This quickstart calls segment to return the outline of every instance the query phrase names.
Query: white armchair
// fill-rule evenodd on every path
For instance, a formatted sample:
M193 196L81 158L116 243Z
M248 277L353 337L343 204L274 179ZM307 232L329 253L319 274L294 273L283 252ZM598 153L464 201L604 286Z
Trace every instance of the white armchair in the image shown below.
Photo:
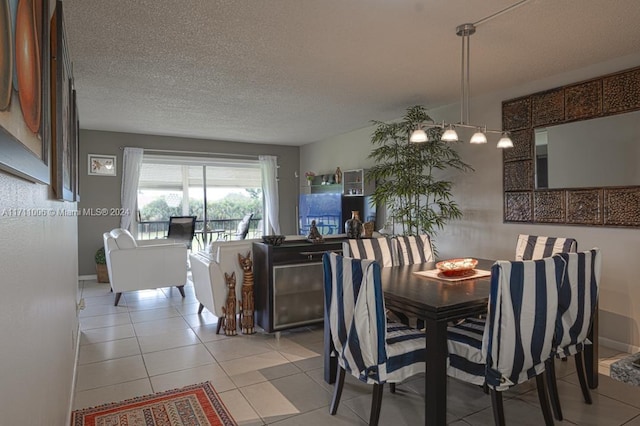
M198 313L202 312L205 307L218 318L217 334L223 325L225 316L222 309L226 304L228 290L226 284L224 274L230 274L235 272L236 282L236 299L240 302L242 294L243 271L239 264L238 253L245 256L252 251L252 243L260 240L254 239L247 240L212 242L208 251L190 255L191 269L195 295L200 304ZM239 309L236 305L236 314Z
M184 243L159 244L154 240L144 240L136 241L129 231L119 228L103 234L103 239L109 277L112 289L115 294L115 305L118 305L122 292L173 286L175 285L184 298L184 288L187 278L187 249Z

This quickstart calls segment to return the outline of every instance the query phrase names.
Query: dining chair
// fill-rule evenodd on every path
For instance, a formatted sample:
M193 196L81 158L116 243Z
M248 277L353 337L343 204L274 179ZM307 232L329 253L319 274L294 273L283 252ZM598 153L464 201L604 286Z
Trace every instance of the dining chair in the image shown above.
M491 267L491 283L487 318L470 318L459 324L447 328L449 359L447 372L449 376L475 384L487 386L491 396L495 425L505 425L502 392L535 376L539 399L546 425L553 425L553 415L550 407L545 380L545 363L551 356L558 306L558 292L564 276L566 261L559 255L542 259L527 261L498 261Z
M167 238L169 239L184 242L189 250L191 249L193 240L195 235L195 224L197 217L195 216L170 216Z
M576 370L584 400L588 405L592 404L591 394L587 384L584 366L584 351L585 345L598 344L587 339L597 304L601 271L601 255L599 247L590 250L576 253L561 253L560 255L566 262L566 269L562 285L559 292L558 312L554 342L554 356L565 360L569 356L574 356ZM555 417L559 420L563 420L555 373L555 365L551 357L548 363L547 376L551 401Z
M572 238L551 237L520 234L517 240L515 257L515 261L540 259L545 257L549 257L555 254L563 252L577 252L577 241Z
M336 415L344 385L346 371L362 382L373 384L373 395L370 414L369 425L378 425L384 387L385 383L395 384L419 373L424 373L426 365L426 341L423 333L399 323L388 321L385 315L385 304L381 285L380 266L375 260L355 259L328 252L323 255L325 305L334 349L332 353L336 356L338 364L330 414Z
M378 261L381 267L385 267L392 266L397 264L395 253L397 252L395 239L387 237L380 237L376 238L356 239L349 239L344 242L344 254L357 259L369 259Z
M403 265L408 265L420 263L424 263L434 261L434 252L430 237L430 236L426 234L415 236L399 236L395 237L397 242L398 256L398 264Z

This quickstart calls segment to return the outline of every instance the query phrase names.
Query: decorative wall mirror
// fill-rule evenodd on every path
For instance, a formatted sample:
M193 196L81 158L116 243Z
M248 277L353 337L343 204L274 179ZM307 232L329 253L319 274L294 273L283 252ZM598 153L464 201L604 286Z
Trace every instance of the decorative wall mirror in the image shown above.
M511 132L514 148L503 151L504 222L551 223L619 227L640 227L640 148L639 113L627 114L640 109L640 67L506 101L502 105L503 129ZM566 162L573 160L564 171L551 170L551 145L547 146L546 158L542 147L544 138L570 131L581 131L584 137L576 137L583 144L579 152L587 154L588 159L579 160L576 151L571 158L555 159ZM607 135L606 129L620 126L631 139L624 141ZM597 138L607 148L599 154L590 148ZM614 163L618 164L615 173L596 167L609 166ZM617 163L621 157L632 158L632 162L627 166ZM583 179L578 179L576 168L584 172ZM594 129L606 132L597 136ZM623 147L627 151L623 155L619 150ZM544 170L546 166L548 172L545 179ZM562 139L569 139L565 133ZM560 178L557 173L566 175Z

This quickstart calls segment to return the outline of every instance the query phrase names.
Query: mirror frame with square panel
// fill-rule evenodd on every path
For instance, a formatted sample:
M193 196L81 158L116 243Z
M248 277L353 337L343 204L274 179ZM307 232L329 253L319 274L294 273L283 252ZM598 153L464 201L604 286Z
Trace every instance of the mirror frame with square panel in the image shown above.
M503 178L504 222L548 223L616 227L640 227L640 186L605 186L578 188L536 189L535 180L535 162L534 137L535 129L571 122L592 119L640 110L640 66L631 69L505 101L502 105L503 130L511 132L514 148L503 151Z

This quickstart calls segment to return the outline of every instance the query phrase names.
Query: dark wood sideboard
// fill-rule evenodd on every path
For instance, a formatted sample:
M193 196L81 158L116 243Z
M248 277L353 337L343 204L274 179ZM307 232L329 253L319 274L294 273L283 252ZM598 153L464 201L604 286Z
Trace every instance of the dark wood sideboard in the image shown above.
M270 245L260 242L253 242L254 272L255 316L258 325L268 333L322 322L324 317L322 255L327 251L342 252L343 238L333 238L319 244L313 244L304 240L286 241L278 246Z

